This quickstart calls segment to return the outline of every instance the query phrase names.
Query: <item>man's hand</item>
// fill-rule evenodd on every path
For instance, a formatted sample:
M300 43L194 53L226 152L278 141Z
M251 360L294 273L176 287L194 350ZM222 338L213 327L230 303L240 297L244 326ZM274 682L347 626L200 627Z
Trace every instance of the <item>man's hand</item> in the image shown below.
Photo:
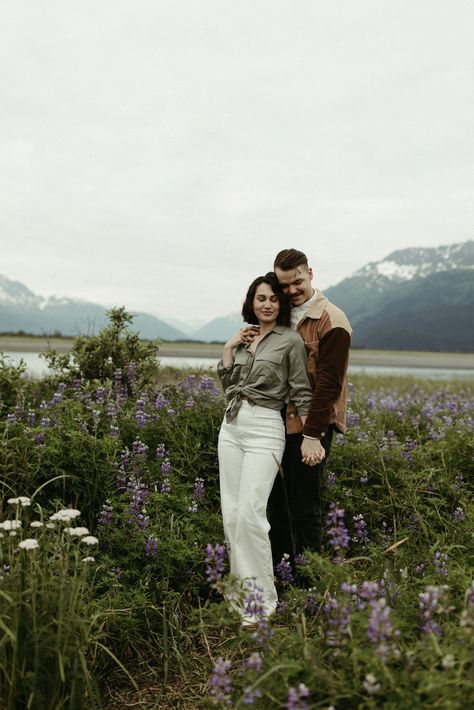
M325 457L325 451L319 439L312 439L304 437L301 447L302 462L310 466L314 466L320 463Z

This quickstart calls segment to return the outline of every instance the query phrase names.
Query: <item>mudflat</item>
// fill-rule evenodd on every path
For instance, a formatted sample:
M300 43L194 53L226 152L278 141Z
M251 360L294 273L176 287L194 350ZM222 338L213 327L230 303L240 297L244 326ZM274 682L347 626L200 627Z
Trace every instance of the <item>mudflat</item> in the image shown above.
M474 353L453 353L369 350L351 349L350 362L354 365L366 366L370 365L415 368L474 369ZM56 349L60 352L67 352L72 348L73 338L68 338L37 336L0 335L0 352L41 352L50 348ZM222 345L203 343L179 343L167 342L160 344L159 355L173 357L191 357L220 359L222 352Z

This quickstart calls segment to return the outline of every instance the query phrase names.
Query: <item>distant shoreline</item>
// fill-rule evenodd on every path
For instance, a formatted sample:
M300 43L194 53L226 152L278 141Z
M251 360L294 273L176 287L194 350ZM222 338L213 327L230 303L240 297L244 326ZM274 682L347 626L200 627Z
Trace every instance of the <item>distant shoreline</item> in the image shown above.
M417 368L427 368L474 369L474 353L450 353L351 349L350 364L364 366L379 366ZM41 352L51 348L56 349L60 352L69 352L72 346L73 338L34 336L0 335L0 352ZM164 342L159 346L158 357L182 357L211 358L220 359L222 352L222 346L217 344Z

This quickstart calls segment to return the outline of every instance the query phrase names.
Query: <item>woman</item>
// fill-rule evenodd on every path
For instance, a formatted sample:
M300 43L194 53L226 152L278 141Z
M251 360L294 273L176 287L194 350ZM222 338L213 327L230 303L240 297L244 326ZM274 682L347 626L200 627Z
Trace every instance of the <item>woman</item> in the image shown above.
M248 290L242 311L243 318L249 325L235 334L225 343L222 360L218 366L218 372L229 404L219 434L218 448L220 475L221 503L225 536L230 549L230 572L243 581L248 589L263 589L265 617L275 611L277 596L274 582L268 522L266 515L267 501L282 458L285 445L284 423L280 411L287 400L291 399L296 405L299 415L304 419L308 411L312 392L306 371L306 356L304 344L300 336L290 328L290 304L278 285L275 275L271 272L254 280ZM252 623L256 619L245 619L243 609L239 607L244 623Z

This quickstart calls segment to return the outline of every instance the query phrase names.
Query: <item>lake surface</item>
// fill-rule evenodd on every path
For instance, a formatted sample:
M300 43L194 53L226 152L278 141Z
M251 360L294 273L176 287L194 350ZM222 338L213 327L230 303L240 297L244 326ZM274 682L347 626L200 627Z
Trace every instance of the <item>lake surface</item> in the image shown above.
M455 379L474 379L474 369L466 368L461 369L455 368L424 367L381 365L371 365L351 364L348 373L387 376L411 376L426 379L444 380ZM188 368L208 370L216 368L218 358L180 357L163 356L158 358L162 366L168 366L178 368ZM22 359L26 363L27 371L30 375L37 377L47 374L48 370L44 361L39 357L39 353L29 352L20 352L12 351L4 354L15 363Z

